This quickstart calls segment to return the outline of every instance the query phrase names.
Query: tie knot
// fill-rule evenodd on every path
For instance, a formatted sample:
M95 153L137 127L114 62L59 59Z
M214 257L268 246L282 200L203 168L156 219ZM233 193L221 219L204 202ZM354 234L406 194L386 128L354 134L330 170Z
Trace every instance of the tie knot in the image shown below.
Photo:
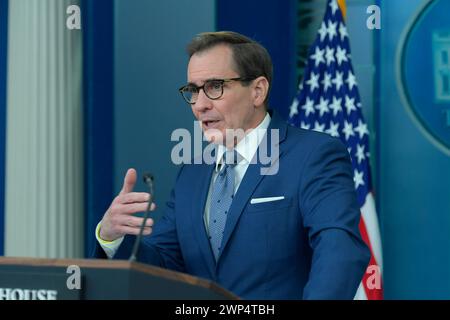
M234 149L232 150L227 150L224 155L223 158L223 163L226 165L234 167L240 160L240 156L238 152Z
M226 169L228 168L232 169L241 159L241 157L237 151L235 150L229 150L224 153L222 160L222 165L220 169L220 174L221 176L225 175L228 170Z

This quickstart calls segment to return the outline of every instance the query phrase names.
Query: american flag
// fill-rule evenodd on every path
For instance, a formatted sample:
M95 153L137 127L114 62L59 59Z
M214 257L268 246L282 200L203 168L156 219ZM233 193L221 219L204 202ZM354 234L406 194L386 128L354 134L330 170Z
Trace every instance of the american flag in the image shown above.
M334 0L328 0L324 18L314 43L310 49L309 56L303 80L299 86L299 90L290 108L289 123L305 129L318 131L327 133L342 140L346 146L350 155L354 172L354 182L362 215L359 227L362 237L369 247L372 254L369 265L358 289L355 299L365 299L374 300L383 298L383 293L381 277L382 271L382 260L381 243L377 216L371 183L369 159L369 134L367 126L363 118L357 83L351 62L349 39L342 12L345 12L345 5L342 0L339 4Z

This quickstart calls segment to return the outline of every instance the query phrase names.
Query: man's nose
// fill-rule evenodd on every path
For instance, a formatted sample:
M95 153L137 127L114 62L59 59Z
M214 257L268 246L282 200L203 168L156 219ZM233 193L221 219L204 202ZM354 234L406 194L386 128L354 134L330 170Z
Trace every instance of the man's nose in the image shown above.
M192 105L194 109L195 109L200 112L207 110L212 108L212 100L205 95L204 89L200 89L197 98L196 103Z

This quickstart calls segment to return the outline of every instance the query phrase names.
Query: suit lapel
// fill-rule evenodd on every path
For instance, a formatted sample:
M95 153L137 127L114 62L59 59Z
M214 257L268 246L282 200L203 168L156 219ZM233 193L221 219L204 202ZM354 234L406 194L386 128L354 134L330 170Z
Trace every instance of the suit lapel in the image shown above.
M218 259L220 259L221 254L226 250L226 247L231 235L234 230L246 204L253 193L253 192L263 177L260 173L261 164L250 164L248 168L237 192L233 200L232 204L230 208L225 227L221 247L223 248L220 252Z
M202 165L198 179L198 187L194 189L191 217L193 222L193 229L201 251L211 275L214 275L215 260L213 255L205 228L204 219L204 212L212 174L215 165Z
M254 191L265 175L261 174L261 169L267 169L269 165L264 165L259 161L252 161L249 165L231 205L229 215L226 222L220 253L218 259L219 260L221 255L226 249L226 247L244 209ZM270 151L267 153L272 155L272 137L270 133L270 129L278 129L279 138L279 142L274 141L274 147L277 147L279 151L278 157L272 165L272 166L278 162L283 152L280 146L286 135L286 123L274 113L265 137L262 141L260 145L266 144L268 150ZM254 157L257 157L259 153L260 147L259 147Z

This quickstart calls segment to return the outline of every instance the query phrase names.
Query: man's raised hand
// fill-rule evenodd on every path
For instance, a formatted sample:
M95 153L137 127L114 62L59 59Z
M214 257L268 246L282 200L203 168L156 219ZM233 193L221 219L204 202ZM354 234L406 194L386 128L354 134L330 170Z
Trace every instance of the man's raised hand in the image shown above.
M133 216L134 213L146 211L150 195L149 193L139 192L132 192L137 179L137 174L135 169L129 169L125 176L123 186L120 192L112 202L109 208L104 215L101 222L100 233L100 238L106 241L112 241L122 237L127 234L138 235L144 218ZM148 217L143 234L148 235L151 233L154 220ZM150 210L153 211L156 207L154 203L152 203Z

